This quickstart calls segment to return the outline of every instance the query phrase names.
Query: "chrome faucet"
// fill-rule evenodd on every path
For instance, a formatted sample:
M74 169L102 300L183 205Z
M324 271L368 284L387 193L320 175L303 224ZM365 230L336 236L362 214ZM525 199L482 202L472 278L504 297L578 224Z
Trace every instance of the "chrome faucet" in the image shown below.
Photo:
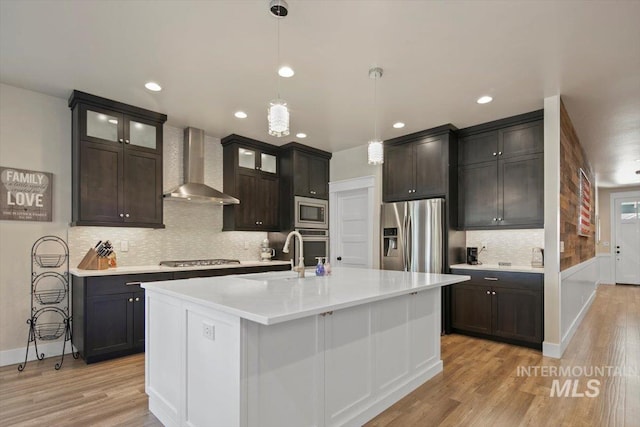
M303 254L303 240L301 234L297 231L291 231L287 236L283 249L283 253L289 253L289 247L290 241L292 236L297 236L299 240L300 247L298 265L294 267L293 264L294 260L292 258L292 270L298 272L298 278L305 278L305 270Z

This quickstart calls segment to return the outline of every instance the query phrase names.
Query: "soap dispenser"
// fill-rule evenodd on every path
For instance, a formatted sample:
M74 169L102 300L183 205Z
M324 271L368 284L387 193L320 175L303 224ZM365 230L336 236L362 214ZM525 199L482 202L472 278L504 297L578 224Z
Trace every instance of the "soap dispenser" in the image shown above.
M323 260L322 257L316 257L316 258L318 261L315 272L316 276L324 276L325 274L325 270L324 265L322 261Z

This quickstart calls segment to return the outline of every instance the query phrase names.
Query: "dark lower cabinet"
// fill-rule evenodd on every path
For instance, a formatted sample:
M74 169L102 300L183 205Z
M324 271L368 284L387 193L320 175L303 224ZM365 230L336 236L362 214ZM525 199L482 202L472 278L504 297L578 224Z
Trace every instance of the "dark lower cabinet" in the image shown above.
M126 275L111 275L87 277L72 276L72 342L87 364L145 351L145 292L139 283L146 282L252 273L291 270L288 264L278 265L252 266L244 267L178 271L173 272Z
M172 280L174 273L151 273L149 274L101 276L91 277L81 277L73 276L72 287L72 297L73 303L72 312L73 320L72 327L73 343L87 363L91 363L138 352L144 351L145 332L144 323L144 291L140 286L141 282Z
M472 276L470 281L452 285L451 296L451 331L539 349L542 349L543 333L543 275L539 274L453 269L452 273Z

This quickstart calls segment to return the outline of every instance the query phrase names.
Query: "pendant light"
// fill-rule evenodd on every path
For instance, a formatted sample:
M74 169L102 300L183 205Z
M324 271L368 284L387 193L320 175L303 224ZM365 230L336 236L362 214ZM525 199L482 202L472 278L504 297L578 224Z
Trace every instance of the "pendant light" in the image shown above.
M369 70L369 77L374 80L374 138L368 142L368 164L374 165L378 165L382 164L384 160L383 143L377 134L377 80L381 78L383 74L383 69L379 67L374 67Z
M289 135L289 112L286 100L280 98L280 78L278 75L278 94L276 99L270 101L268 112L268 133L272 136L280 137ZM280 65L280 39L279 20L288 15L288 4L283 0L271 0L270 5L270 11L272 15L276 17L277 33L277 69Z

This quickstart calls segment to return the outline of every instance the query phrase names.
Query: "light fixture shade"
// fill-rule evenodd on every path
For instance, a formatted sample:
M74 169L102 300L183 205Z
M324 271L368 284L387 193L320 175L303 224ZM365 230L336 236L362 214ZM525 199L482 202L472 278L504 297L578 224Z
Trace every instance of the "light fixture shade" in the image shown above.
M375 165L383 164L384 160L383 147L383 142L379 140L371 140L368 144L368 164Z
M269 135L279 137L285 136L289 135L289 113L286 101L281 99L271 100L268 112L268 123L269 127L268 131Z

